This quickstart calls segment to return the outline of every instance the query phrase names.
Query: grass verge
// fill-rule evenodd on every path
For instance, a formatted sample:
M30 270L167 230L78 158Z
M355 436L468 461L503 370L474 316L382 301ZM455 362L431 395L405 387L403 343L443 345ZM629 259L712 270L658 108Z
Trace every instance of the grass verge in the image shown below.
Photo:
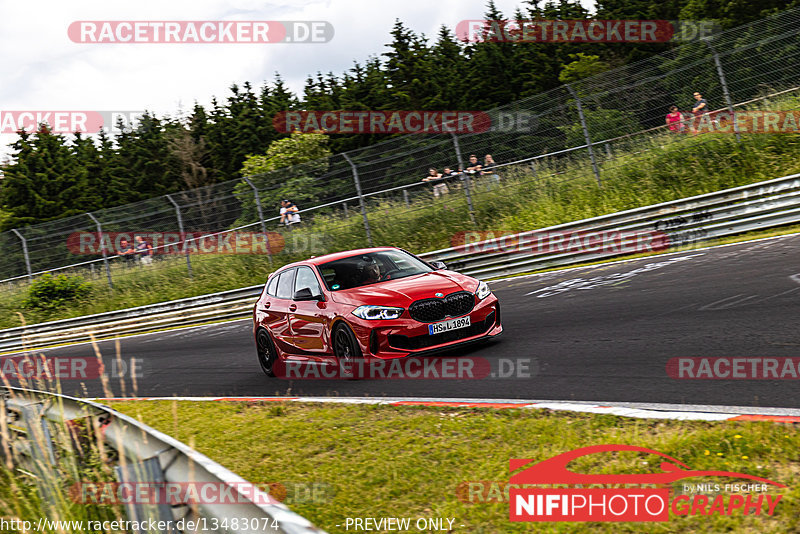
M111 406L185 442L193 442L196 449L255 484L282 483L287 489L287 505L331 533L345 532L345 518L392 517L427 518L434 517L456 518L452 532L487 533L526 532L652 532L656 533L795 532L800 528L800 489L798 485L800 436L793 426L773 423L662 421L520 409L483 409L365 405L326 405L295 403L256 403L168 401L114 402ZM508 503L461 502L456 491L462 481L508 481L508 461L512 458L545 459L576 448L609 443L636 445L660 451L696 469L735 471L768 478L788 485L786 489L772 488L767 493L784 495L773 515L675 516L665 523L510 523ZM610 473L658 473L659 457L630 453L616 453L577 461L569 467L577 472ZM673 487L681 493L683 483L729 483L731 478L684 479Z

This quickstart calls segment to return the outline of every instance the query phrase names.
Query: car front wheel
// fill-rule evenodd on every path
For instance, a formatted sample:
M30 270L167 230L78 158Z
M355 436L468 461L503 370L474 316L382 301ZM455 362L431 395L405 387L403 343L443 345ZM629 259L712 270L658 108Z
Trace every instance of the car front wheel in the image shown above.
M333 344L334 354L340 367L345 366L351 371L356 366L352 365L363 356L355 335L347 324L343 323L339 323L334 329L333 338Z

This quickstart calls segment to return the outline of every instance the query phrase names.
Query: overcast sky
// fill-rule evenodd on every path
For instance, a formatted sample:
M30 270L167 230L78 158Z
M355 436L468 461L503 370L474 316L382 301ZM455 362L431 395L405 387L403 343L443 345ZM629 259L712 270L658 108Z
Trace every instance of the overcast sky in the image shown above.
M433 39L442 24L454 29L460 20L480 19L485 9L485 1L463 0L375 0L296 0L285 2L272 2L261 0L139 0L133 3L114 0L0 0L0 64L4 79L0 87L0 111L53 110L134 111L148 109L161 115L190 110L195 101L207 105L212 96L227 97L230 84L251 81L256 88L279 72L293 91L299 93L308 74L331 71L338 74L351 67L354 60L363 61L369 56L383 53L395 20L399 19L410 28ZM325 44L86 44L71 42L67 32L70 23L81 20L169 21L174 20L219 21L310 20L331 22L335 31L334 39ZM496 5L507 16L523 3L516 0L496 0ZM5 146L17 136L0 134L0 157L10 151ZM584 5L591 6L593 2L584 0Z

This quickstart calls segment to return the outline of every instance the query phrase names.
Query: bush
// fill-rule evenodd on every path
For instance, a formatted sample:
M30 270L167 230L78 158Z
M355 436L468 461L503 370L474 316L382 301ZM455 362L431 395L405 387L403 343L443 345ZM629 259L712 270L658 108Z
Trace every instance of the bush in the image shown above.
M67 276L63 274L55 276L48 273L35 280L30 286L27 297L23 304L24 308L36 308L44 310L52 310L58 308L67 302L79 300L87 296L91 290L91 285L80 276Z

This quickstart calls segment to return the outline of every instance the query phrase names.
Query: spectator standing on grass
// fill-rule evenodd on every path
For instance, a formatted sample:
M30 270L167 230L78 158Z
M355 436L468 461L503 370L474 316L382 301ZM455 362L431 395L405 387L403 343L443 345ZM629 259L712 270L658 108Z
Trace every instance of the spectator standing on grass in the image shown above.
M692 123L692 130L695 134L697 132L697 128L700 122L700 117L708 112L708 106L707 101L703 98L702 94L698 92L694 92L695 103L692 109L692 112L694 116Z
M668 126L670 131L675 132L680 132L683 130L684 126L682 122L683 118L682 113L678 109L678 107L673 105L669 109L670 113L666 114L665 122Z
M153 260L153 247L145 240L143 236L136 236L137 243L135 249L136 253L139 257L140 262L145 265L150 265Z
M434 198L438 198L440 196L449 192L449 190L446 183L444 183L444 178L442 174L438 173L437 169L433 168L430 168L427 176L422 179L422 181L429 182L436 182L433 186L433 194Z
M299 208L288 199L281 200L280 217L280 224L288 226L299 223L301 222L299 214Z
M499 183L501 177L493 170L497 165L491 154L486 154L484 159L484 163L481 174L490 175L495 181Z
M454 171L449 167L445 167L442 173L442 177L446 179L446 178L453 177L459 174L458 172Z
M469 156L469 162L467 167L464 172L471 175L480 175L482 167L478 160L477 155L473 154Z
M131 244L130 244L128 240L123 238L120 241L118 252L118 255L123 258L127 262L132 262L135 258L135 251Z

